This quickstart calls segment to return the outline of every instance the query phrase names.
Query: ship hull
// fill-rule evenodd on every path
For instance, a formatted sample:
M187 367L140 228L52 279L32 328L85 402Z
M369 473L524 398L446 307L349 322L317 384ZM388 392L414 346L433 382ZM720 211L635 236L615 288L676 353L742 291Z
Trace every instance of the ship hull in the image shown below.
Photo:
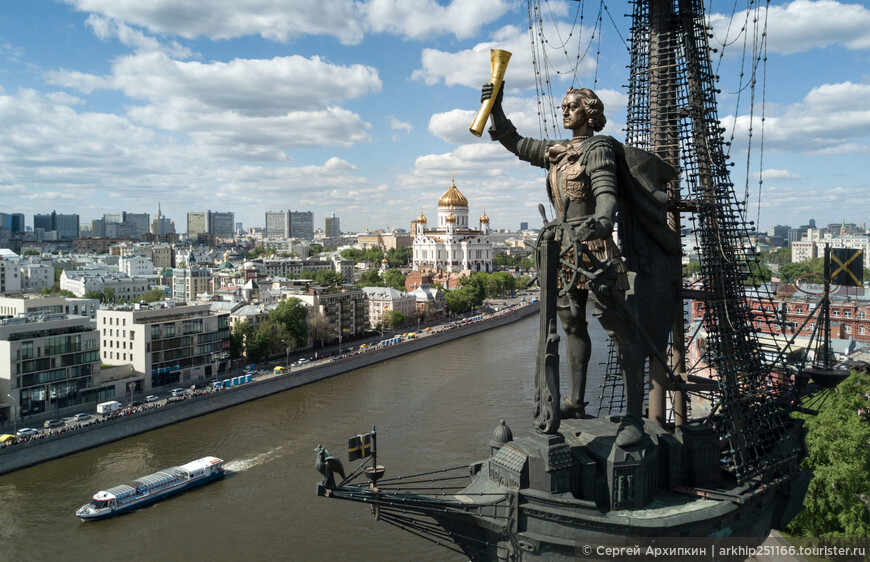
M93 513L76 513L84 521L92 521L105 519L131 512L147 506L167 498L190 490L223 478L225 472L221 472L206 476L199 479L182 484L174 488L152 494L146 497L140 499L134 500L115 509L108 509Z

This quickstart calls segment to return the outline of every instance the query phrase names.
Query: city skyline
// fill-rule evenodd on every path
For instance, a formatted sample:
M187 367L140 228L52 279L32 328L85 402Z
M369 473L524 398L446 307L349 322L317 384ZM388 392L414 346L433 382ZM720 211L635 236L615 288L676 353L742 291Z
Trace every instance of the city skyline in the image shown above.
M523 135L540 137L525 6L508 0L395 2L380 0L277 6L239 2L201 10L198 3L160 1L143 10L140 3L122 0L41 1L6 5L0 17L0 186L6 213L41 214L79 214L83 223L125 209L153 214L158 202L181 231L187 212L228 211L247 226L264 226L264 212L285 209L312 211L318 225L335 210L345 231L407 227L422 206L430 212L455 175L456 186L468 197L472 214L486 212L495 228L514 228L523 221L539 227L538 204L546 200L543 171L524 165L485 136L477 140L466 131L479 105L479 86L489 78L489 48L504 48L515 53L507 72L505 108ZM870 10L856 2L797 0L771 3L769 17L754 23L767 26L766 83L750 109L750 91L738 83L742 38L727 30L730 18L713 7L714 48L729 34L725 58L714 52L714 66L722 77L719 115L732 142L732 178L739 196L749 199L748 216L762 231L775 224L862 222L870 212L865 179L853 161L870 150L865 130L870 118L866 102L870 84L864 73L870 41ZM623 139L628 27L628 2L610 2L607 16L598 17L598 3L548 2L564 36L571 52L602 51L598 66L592 54L579 61L579 82L596 89L604 101L609 124L603 132ZM552 56L564 73L552 75L554 97L570 85L567 60ZM752 160L746 161L748 123L754 122ZM763 136L763 162L757 157ZM759 195L759 170L765 182Z

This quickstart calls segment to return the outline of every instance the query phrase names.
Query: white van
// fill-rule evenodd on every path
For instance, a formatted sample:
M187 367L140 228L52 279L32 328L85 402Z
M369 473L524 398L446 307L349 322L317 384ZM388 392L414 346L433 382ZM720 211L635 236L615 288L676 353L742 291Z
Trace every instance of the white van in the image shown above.
M109 401L97 404L96 410L97 414L105 415L113 412L121 410L123 407L121 403L117 401Z
M171 390L171 395L174 397L181 396L185 394L185 389L181 388L176 388Z

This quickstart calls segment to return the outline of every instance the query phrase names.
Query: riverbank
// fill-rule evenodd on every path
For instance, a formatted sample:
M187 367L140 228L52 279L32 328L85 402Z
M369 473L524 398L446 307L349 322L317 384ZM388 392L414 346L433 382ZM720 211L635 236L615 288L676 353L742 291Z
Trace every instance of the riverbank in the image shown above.
M368 366L484 331L507 325L537 313L540 305L536 302L493 315L489 315L478 321L461 324L418 338L333 360L324 361L283 374L269 376L246 384L169 403L159 408L151 408L132 415L119 417L42 439L33 440L0 450L0 475L46 461L213 412Z

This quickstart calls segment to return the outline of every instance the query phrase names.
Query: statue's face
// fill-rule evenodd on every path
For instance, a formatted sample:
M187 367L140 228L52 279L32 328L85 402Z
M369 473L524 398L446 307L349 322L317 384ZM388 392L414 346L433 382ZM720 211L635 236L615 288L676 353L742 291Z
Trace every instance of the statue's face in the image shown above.
M581 95L575 94L568 94L564 99L561 106L563 114L563 126L567 129L574 130L584 125L588 119L583 108Z

